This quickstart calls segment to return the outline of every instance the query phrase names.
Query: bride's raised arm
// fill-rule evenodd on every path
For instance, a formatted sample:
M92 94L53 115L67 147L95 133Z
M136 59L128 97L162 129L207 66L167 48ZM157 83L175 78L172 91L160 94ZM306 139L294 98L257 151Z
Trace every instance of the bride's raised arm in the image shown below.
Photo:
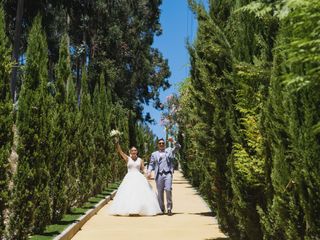
M128 162L128 155L127 155L123 152L119 143L120 142L116 142L116 147L117 151L123 159L127 162Z

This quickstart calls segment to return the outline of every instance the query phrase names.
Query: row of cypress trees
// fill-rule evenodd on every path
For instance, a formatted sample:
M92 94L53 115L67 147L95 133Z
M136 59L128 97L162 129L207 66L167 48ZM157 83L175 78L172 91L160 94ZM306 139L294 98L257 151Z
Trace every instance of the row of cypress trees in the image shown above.
M190 1L190 5L197 15L199 26L196 40L189 48L191 63L191 77L184 82L181 89L179 120L180 132L180 140L183 144L182 156L182 166L185 174L206 198L217 215L222 230L228 234L231 239L274 240L293 239L320 239L320 193L320 166L319 162L320 150L319 124L320 120L319 69L319 40L320 28L316 26L320 19L320 2L315 0L299 1L249 1L245 0L233 1L210 1L209 9Z
M9 42L4 30L5 28L4 18L4 14L3 9L0 8L0 236L3 236L5 227L4 223L5 219L5 210L7 207L9 196L9 170L9 164L8 157L10 153L10 149L13 142L13 136L12 132L13 120L12 110L13 110L10 98L10 80L11 62L10 47Z
M68 38L66 33L61 39L58 62L55 69L55 75L56 79L52 82L48 80L48 49L46 37L41 24L41 17L36 17L29 33L26 57L26 63L22 70L23 82L15 113L10 99L9 78L12 65L10 61L11 57L11 51L5 32L3 11L1 8L0 13L0 144L0 239L27 239L30 233L41 233L47 225L61 219L64 213L68 212L72 207L80 206L92 196L102 191L110 183L120 179L126 171L124 164L118 158L109 135L111 129L116 128L124 133L120 141L125 146L129 146L129 111L120 104L113 102L108 84L116 75L112 65L107 62L94 89L89 89L86 66L82 67L81 78L81 92L79 100L76 92L73 74L71 68ZM144 149L143 154L147 155L152 149L154 135L142 124L136 124L137 141L142 147L146 141L150 141ZM13 135L12 131L13 123L17 126L18 144L17 153L19 157L16 172L11 177L8 159L13 142Z

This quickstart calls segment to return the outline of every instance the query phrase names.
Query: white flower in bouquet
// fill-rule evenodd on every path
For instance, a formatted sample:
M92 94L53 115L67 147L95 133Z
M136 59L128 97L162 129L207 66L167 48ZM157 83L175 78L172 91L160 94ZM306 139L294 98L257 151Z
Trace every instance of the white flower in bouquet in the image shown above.
M119 137L122 133L120 131L116 130L112 129L114 130L111 130L110 135L110 137Z
M116 130L112 129L114 130L111 130L110 135L111 138L113 138L114 143L118 143L119 141L120 135L122 135L122 134L120 131Z

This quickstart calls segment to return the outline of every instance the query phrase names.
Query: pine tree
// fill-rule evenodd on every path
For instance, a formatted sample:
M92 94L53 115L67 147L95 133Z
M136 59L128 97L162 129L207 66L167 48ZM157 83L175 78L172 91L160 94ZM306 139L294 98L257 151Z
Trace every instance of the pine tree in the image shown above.
M19 105L17 123L19 134L19 144L18 149L19 161L14 181L13 199L11 205L10 233L10 238L15 239L27 239L29 232L40 233L49 222L51 215L50 206L49 187L50 177L48 169L48 162L50 158L50 117L49 113L50 101L50 96L47 89L48 77L47 62L48 64L47 47L46 39L41 26L41 19L39 16L35 18L33 26L29 34L27 54L27 60L23 84L19 99Z
M12 107L10 89L10 77L11 59L10 61L11 49L8 39L6 36L5 31L4 12L1 6L0 9L0 239L2 239L4 235L5 225L5 212L8 206L9 197L8 184L9 179L8 172L8 165L9 167L8 159L10 154L10 150L12 143L13 137L12 130L13 122Z
M109 133L110 116L109 112L111 112L110 106L108 106L107 92L106 91L104 74L101 74L100 77L99 85L96 86L94 93L94 106L95 114L97 117L97 121L94 132L95 149L96 149L94 154L95 158L94 171L93 181L94 191L95 194L100 192L107 186L108 180L108 175L110 174L109 163L108 155L110 150L108 133Z

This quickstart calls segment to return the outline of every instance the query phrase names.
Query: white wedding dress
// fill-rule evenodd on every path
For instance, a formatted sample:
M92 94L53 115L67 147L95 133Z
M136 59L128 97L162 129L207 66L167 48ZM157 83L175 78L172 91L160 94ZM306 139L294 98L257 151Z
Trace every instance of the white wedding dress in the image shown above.
M140 171L141 158L139 158L135 161L129 157L127 165L128 171L118 189L113 201L108 209L108 213L111 215L144 215L149 216L156 215L161 213L156 193L153 191L151 186L144 175Z

